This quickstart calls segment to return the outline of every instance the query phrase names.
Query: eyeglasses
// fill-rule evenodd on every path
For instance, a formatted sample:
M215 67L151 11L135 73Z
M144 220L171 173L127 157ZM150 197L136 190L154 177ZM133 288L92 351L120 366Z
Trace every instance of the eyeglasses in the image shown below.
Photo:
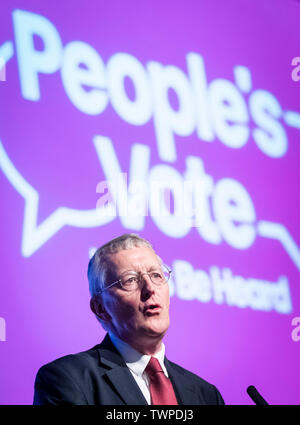
M162 286L167 283L170 277L172 271L166 265L162 265L162 267L156 270L151 271L146 273L138 273L134 271L129 271L123 274L118 280L99 291L98 296L106 290L119 283L124 290L129 292L137 290L141 285L143 275L148 275L153 283L157 286Z

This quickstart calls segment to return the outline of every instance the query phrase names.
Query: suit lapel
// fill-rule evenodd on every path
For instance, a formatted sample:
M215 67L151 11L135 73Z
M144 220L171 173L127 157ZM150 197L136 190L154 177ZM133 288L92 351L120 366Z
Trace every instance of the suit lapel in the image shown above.
M195 390L194 386L183 371L181 369L177 368L170 362L165 357L165 364L176 395L178 400L178 403L184 405L197 405L201 404Z
M116 391L123 400L125 404L130 405L147 405L147 402L127 366L123 367L116 367L107 372L106 376L110 381L114 387Z
M122 357L116 349L107 334L105 338L98 348L99 355L101 364L106 366L108 369L105 375L113 387L116 393L127 405L147 405L147 402L126 364Z

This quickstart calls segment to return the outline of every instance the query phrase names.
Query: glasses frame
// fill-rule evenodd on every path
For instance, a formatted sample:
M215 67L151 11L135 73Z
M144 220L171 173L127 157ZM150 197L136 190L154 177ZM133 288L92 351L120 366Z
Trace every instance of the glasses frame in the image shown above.
M139 284L143 275L148 275L152 283L157 287L162 286L169 281L172 271L167 265L163 264L162 263L162 267L165 267L167 270L169 274L169 275L168 279L165 279L165 281L162 285L158 285L153 282L150 275L151 272L147 272L143 273L134 272L133 270L128 272L128 273L132 272L136 273L139 277ZM125 291L128 292L132 292L125 289L122 285L122 278L121 278L116 281L100 290L97 294L97 295L101 295L104 291L119 283L121 284L121 288Z

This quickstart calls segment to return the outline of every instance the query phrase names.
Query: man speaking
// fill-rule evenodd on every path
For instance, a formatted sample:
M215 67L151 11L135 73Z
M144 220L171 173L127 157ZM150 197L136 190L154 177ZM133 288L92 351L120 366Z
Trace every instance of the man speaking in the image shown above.
M225 404L216 387L167 359L165 355L165 347L162 341L169 326L169 292L168 281L172 270L165 266L148 241L134 234L125 234L108 242L97 250L89 262L88 275L91 298L90 307L107 333L102 343L87 351L62 357L40 368L35 383L34 404L45 405L60 405L64 404L83 405L181 405Z

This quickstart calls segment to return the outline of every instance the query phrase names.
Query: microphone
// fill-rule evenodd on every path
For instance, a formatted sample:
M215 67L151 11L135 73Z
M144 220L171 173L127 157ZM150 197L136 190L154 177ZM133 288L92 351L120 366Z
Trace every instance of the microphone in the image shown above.
M248 396L249 395L256 405L268 405L268 404L265 399L264 399L253 385L249 386L247 389Z

